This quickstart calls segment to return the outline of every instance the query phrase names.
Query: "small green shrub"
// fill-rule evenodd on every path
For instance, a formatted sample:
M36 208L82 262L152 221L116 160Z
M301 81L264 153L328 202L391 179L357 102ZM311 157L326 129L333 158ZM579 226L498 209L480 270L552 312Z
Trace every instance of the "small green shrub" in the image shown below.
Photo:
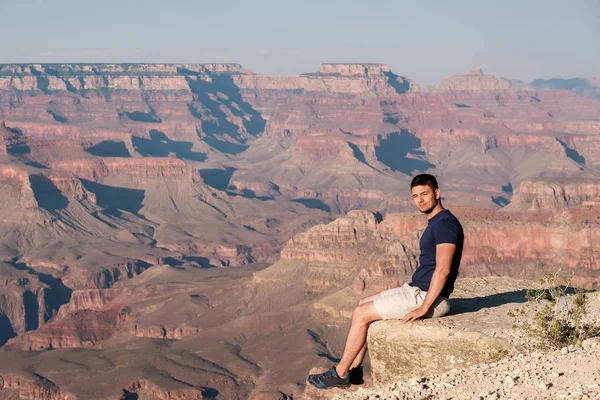
M506 349L497 349L489 353L488 358L492 361L498 361L508 356L510 352Z
M522 307L509 312L508 315L512 317L514 322L514 327L524 330L527 334L537 341L538 346L542 348L560 348L578 343L592 337L600 336L600 325L597 320L591 320L589 313L589 300L588 291L581 289L570 289L570 279L567 284L562 286L556 284L558 272L542 279L542 288L526 292L527 303Z

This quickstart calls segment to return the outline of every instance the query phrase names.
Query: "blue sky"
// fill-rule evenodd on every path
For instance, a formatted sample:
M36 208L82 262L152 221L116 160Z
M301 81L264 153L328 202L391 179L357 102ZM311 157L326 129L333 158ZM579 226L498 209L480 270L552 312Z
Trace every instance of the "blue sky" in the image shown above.
M436 84L451 75L463 73L476 66L482 67L485 73L527 81L538 78L600 77L600 0L441 1L330 0L263 1L139 0L0 0L0 63L59 62L168 62L172 63L237 62L255 72L273 75L289 75L315 71L321 62L378 62L388 64L396 74L406 76L422 84Z

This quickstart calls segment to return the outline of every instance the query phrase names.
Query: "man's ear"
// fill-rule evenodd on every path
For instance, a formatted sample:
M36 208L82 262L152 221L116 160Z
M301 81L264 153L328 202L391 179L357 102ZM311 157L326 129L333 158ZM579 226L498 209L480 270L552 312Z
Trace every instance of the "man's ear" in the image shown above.
M434 194L435 192L435 197L438 201L441 197L441 193L439 187L438 189L435 189Z

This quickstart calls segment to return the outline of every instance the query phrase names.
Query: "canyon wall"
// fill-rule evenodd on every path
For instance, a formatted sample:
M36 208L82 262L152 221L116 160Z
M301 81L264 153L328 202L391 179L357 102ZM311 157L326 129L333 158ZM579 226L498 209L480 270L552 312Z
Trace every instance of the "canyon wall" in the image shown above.
M533 210L564 210L569 208L582 207L588 208L600 204L600 185L598 181L594 179L583 180L577 179L536 179L521 182L518 188L515 190L510 208L512 209Z
M315 294L328 292L332 288L352 287L356 293L372 293L400 285L409 279L418 265L420 235L426 224L424 217L415 213L390 214L383 220L376 214L364 211L355 211L329 224L316 226L292 238L282 250L281 259L278 263L256 275L255 280L260 284L286 281L289 274L297 274L304 277L302 284L306 293ZM600 283L597 245L600 220L595 209L566 211L556 214L547 211L527 212L494 212L483 209L459 207L453 210L461 222L465 231L465 245L460 272L460 277L477 277L495 275L535 280L559 270L562 277L572 276L573 284L595 289Z
M509 204L511 195L502 188L518 188L521 182L544 176L551 179L568 176L580 179L595 179L594 170L600 166L598 138L600 102L574 91L516 83L475 69L464 75L451 77L438 86L424 90L410 80L393 73L386 64L323 64L316 72L294 76L272 77L253 73L237 64L114 64L0 65L0 107L6 156L40 168L63 169L87 179L101 180L111 167L115 173L169 176L177 169L175 158L200 168L234 168L230 181L239 191L247 190L265 198L272 187L279 187L283 196L338 213L367 207L389 213L409 208L401 199L410 175L431 170L447 183L445 196L455 204L463 203L495 209ZM26 198L23 204L34 205Z

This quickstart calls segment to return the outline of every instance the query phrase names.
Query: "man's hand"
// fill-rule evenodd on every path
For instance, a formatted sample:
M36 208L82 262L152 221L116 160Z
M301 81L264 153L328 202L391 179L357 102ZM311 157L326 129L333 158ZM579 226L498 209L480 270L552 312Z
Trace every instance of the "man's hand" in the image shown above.
M412 322L416 320L417 319L421 318L426 315L429 310L428 309L428 308L422 305L418 308L407 314L401 321L404 322Z

